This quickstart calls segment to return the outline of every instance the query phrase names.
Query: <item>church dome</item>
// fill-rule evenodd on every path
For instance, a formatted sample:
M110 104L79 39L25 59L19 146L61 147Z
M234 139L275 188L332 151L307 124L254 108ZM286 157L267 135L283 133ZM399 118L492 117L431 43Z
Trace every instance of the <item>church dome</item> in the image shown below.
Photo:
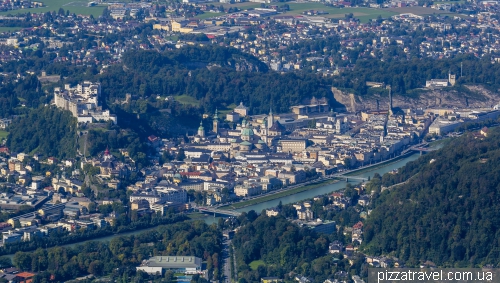
M250 127L251 128L246 128L242 129L242 131L241 135L244 136L253 136L254 134L254 132L252 128Z

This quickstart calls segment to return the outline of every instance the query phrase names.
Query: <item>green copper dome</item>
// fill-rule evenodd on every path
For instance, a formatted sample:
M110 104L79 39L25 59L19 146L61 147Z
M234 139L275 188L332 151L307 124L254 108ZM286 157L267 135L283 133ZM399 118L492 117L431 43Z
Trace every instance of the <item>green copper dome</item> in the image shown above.
M254 132L252 128L244 128L242 131L241 135L244 136L253 136L254 134Z

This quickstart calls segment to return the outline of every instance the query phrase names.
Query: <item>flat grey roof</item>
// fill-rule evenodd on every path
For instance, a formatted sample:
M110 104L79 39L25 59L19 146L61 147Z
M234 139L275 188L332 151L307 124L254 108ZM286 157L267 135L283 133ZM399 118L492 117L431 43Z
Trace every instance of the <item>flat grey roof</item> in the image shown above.
M160 267L170 269L193 268L201 268L202 263L201 259L193 256L156 256L149 259L145 265L151 267Z

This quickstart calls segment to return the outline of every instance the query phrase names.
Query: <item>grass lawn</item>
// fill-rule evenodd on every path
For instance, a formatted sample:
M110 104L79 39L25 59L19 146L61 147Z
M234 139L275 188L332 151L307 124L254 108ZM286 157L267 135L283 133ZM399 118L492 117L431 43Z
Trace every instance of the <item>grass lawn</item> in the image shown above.
M305 191L309 190L332 183L337 182L334 180L324 180L324 181L296 188L278 193L246 201L240 202L226 206L220 207L220 209L236 209L248 206L283 197L299 193Z
M219 13L205 12L205 13L197 15L195 18L201 19L203 20L209 18L214 17L225 14L223 13Z
M0 27L0 32L15 32L22 29L22 27Z
M187 95L183 95L179 96L174 96L175 100L182 104L188 105L192 105L197 107L198 106L200 105L200 102L194 98Z
M87 5L89 1L75 0L42 0L45 6L44 7L36 8L24 9L1 12L0 11L0 15L5 15L12 14L10 15L24 14L28 12L33 13L44 13L50 11L57 11L61 8L68 10L72 13L86 15L92 15L96 17L102 14L102 12L106 6L102 5L92 7L88 7Z
M0 140L6 139L8 134L9 134L9 132L2 130L0 130Z
M265 266L265 264L263 260L254 260L256 261L252 261L249 265L252 270L257 270L258 266L262 265Z
M231 104L223 108L218 109L218 112L221 114L225 115L232 112L237 105L233 103L234 104Z
M177 35L171 35L173 36L165 37L166 40L170 40L174 42L178 41L179 40L179 36Z

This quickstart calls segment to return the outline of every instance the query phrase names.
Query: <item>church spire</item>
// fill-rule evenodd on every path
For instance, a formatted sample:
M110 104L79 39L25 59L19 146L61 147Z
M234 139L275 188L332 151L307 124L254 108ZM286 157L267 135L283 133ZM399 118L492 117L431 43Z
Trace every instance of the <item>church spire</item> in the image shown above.
M217 134L219 133L219 126L218 122L219 124L218 117L218 110L216 109L213 121L213 132Z
M270 110L268 122L268 128L269 130L272 126L274 122L274 116L272 111L272 107L270 107Z

